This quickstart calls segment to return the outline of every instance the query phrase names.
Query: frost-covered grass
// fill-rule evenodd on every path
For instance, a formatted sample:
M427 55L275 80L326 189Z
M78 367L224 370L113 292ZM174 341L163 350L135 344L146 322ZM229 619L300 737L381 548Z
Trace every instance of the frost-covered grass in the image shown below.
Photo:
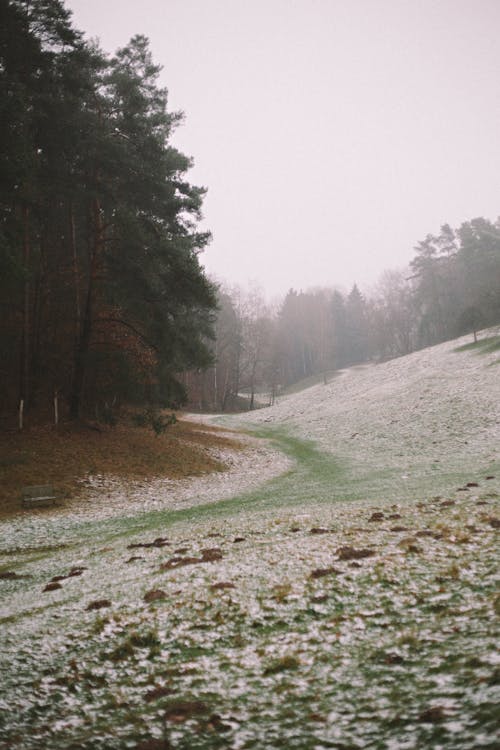
M3 523L0 575L2 646L0 657L0 747L26 749L217 748L361 748L466 750L498 747L498 703L500 696L498 549L500 466L498 459L498 385L488 359L445 345L392 363L350 371L327 386L319 385L238 421L247 429L270 439L283 455L282 473L259 486L247 465L248 484L237 473L236 494L218 484L194 484L200 494L169 502L167 498L151 504L110 512L92 502L90 513L43 513ZM265 454L254 453L254 474L266 476Z
M497 361L497 354L491 343L498 340L498 331L491 331L488 336L483 332L479 342L483 356L459 348L469 343L469 337L450 342L381 364L351 368L326 385L320 384L302 392L282 399L273 408L240 417L240 426L286 426L295 436L314 441L319 448L333 455L339 464L346 468L346 483L338 487L341 496L364 497L381 500L417 497L419 493L448 491L461 483L471 473L487 471L498 462L500 455L500 381L497 368L488 366Z

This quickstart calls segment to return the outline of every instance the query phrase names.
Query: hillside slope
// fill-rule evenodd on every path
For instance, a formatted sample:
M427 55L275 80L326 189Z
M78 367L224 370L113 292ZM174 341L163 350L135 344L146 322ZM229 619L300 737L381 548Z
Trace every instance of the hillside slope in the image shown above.
M320 384L281 399L272 407L248 414L237 420L241 426L260 425L287 427L303 438L315 441L321 449L331 453L349 468L350 479L364 483L368 496L407 494L455 479L459 482L464 474L488 471L499 460L500 442L500 376L498 351L485 352L483 347L462 349L470 339L462 338L383 363L354 367L342 372L327 385ZM489 330L486 335L492 337L499 332Z

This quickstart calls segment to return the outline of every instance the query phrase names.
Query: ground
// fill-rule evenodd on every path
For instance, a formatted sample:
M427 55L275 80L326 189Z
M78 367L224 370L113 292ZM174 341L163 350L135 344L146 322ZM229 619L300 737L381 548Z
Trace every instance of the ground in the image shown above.
M166 477L172 480L225 470L225 460L241 447L237 436L206 425L201 426L180 417L176 424L168 428L165 433L157 435L150 429L133 426L128 418L113 428L86 424L61 424L57 426L33 426L21 432L12 430L0 433L0 518L8 518L19 513L21 495L23 486L52 483L65 508L78 505L80 496L100 477L119 477L130 486L155 477Z
M461 340L383 364L349 370L332 381L289 396L271 408L223 423L253 433L250 447L236 451L227 446L231 470L202 476L192 481L159 479L126 485L106 474L89 482L78 507L19 514L3 521L0 581L3 638L0 748L186 748L315 748L462 749L498 747L499 658L498 653L498 547L500 476L497 352L465 349Z

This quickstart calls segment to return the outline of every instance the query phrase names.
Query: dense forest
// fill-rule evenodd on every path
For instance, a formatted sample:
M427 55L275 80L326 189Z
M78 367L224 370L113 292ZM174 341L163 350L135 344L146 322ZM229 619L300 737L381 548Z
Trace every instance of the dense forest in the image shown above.
M401 271L386 271L369 295L363 295L355 284L347 295L336 289L290 290L278 309L270 310L259 291L219 290L219 311L216 323L215 366L199 374L190 373L184 380L189 386L193 406L222 410L255 405L257 393L259 403L270 403L282 388L312 376L324 376L325 382L333 370L368 361L380 361L399 356L468 333L475 335L478 329L500 323L500 218L495 224L482 217L464 223L456 230L444 224L438 236L429 235L415 247L415 256L408 269Z
M62 416L75 420L85 417L112 422L121 404L135 404L145 408L188 404L201 409L232 410L271 400L284 387L310 376L328 376L333 370L361 362L391 358L500 322L500 223L477 217L454 230L448 225L418 243L409 270L386 271L375 290L365 296L356 285L347 294L336 289L290 290L280 305L271 310L258 290L232 290L209 281L198 258L211 237L197 228L205 189L191 185L185 178L192 162L172 145L171 137L183 114L169 111L167 91L158 85L159 68L153 62L146 37L136 36L112 57L83 39L60 0L0 0L0 386L2 390L2 417L10 424L24 412L53 418L54 398Z
M190 185L185 176L191 161L171 145L171 133L183 116L167 109L167 91L158 86L159 69L152 61L147 39L138 35L112 57L86 42L72 26L70 14L58 0L0 0L0 199L1 347L0 380L4 413L15 414L20 403L26 412L47 409L57 395L61 411L73 420L89 415L105 419L119 402L170 404L183 402L184 392L177 373L206 366L212 357L207 343L212 335L212 316L216 302L214 289L201 268L198 257L210 238L197 230L204 190Z

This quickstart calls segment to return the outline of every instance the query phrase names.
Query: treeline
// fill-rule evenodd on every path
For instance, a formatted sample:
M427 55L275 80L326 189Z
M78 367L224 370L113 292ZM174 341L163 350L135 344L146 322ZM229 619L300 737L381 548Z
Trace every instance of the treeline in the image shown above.
M325 381L335 369L372 360L378 361L399 356L500 322L500 219L495 224L481 217L462 224L456 231L444 224L438 236L429 235L415 247L415 258L404 272L386 271L374 291L365 297L355 285L347 295L333 288L301 291L290 290L276 310L270 310L256 290L245 294L241 290L220 292L214 349L216 365L198 373L189 373L185 377L192 405L202 409L228 410L255 406L256 399L261 403L270 403L281 389L305 378L323 375Z
M112 420L121 403L157 406L180 405L188 398L196 408L225 410L256 406L256 400L272 399L281 388L308 377L369 360L394 357L500 321L500 225L478 217L455 230L445 225L438 236L429 235L417 245L415 257L407 272L387 272L374 292L364 296L355 285L347 295L335 289L291 290L277 309L269 309L260 293L218 289L206 277L198 259L210 236L197 230L204 190L186 181L190 160L171 145L171 135L183 116L167 109L167 91L158 85L159 68L153 63L146 38L138 35L112 57L83 39L60 0L0 0L0 387L2 396L0 415L47 411L55 396L62 416Z
M206 367L210 362L215 291L199 264L198 255L210 238L196 229L205 190L189 184L185 177L191 161L171 145L171 134L183 115L167 110L167 91L158 85L159 68L152 61L147 39L138 35L112 57L85 41L71 23L71 15L58 0L0 0L0 384L3 412L15 413L18 403L26 410L43 408L58 393L61 410L74 419L89 414L101 416L122 400L164 404L181 403L185 394L179 375L183 370Z

